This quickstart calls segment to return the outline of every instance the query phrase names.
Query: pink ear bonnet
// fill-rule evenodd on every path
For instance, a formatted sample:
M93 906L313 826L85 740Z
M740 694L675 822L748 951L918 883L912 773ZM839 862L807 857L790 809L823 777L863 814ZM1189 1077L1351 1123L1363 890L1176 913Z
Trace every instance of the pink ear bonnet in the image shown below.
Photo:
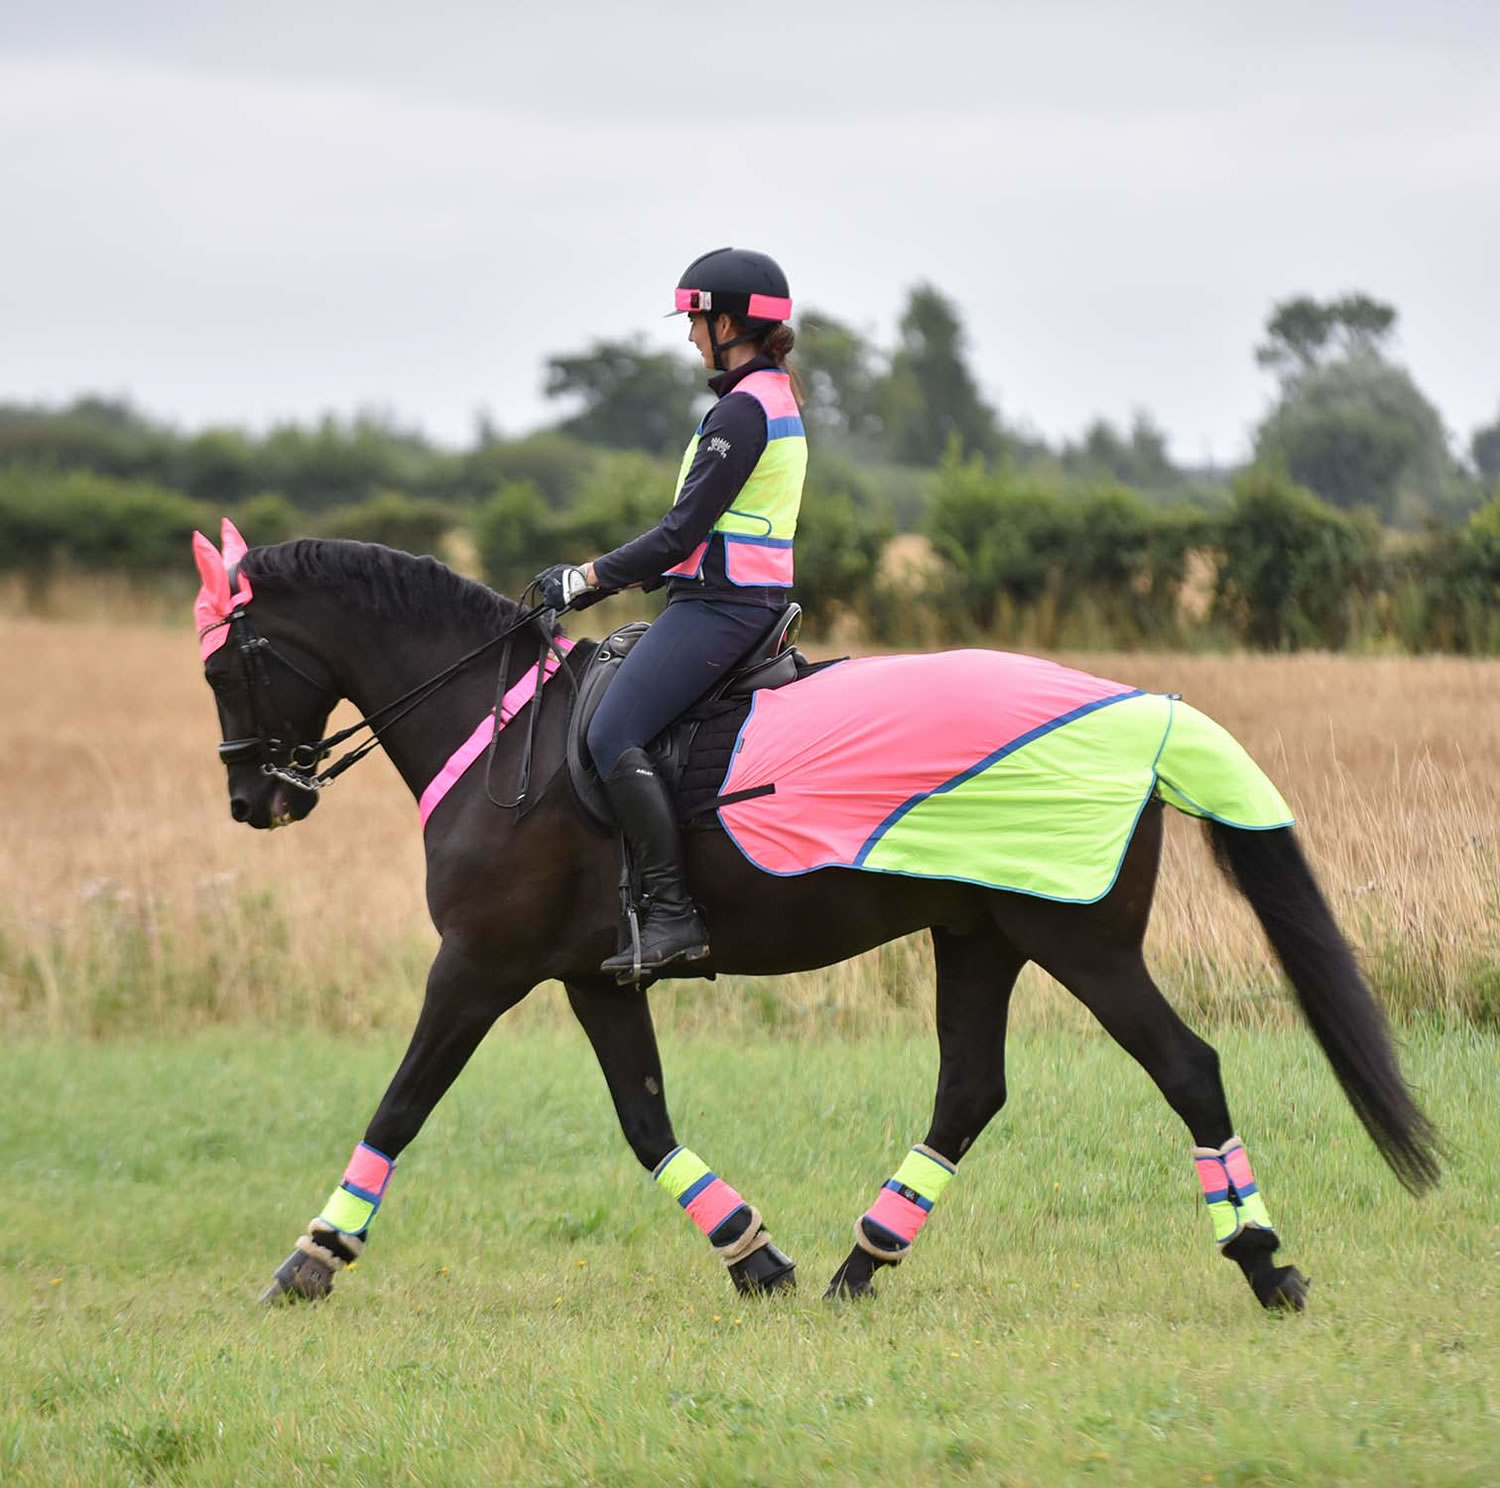
M230 591L229 568L239 563L247 551L246 542L228 518L224 518L221 527L222 554L201 532L195 531L193 537L194 558L203 584L193 606L202 657L205 661L224 644L228 637L228 619L234 609L251 601L252 591L248 578L237 576L234 592Z

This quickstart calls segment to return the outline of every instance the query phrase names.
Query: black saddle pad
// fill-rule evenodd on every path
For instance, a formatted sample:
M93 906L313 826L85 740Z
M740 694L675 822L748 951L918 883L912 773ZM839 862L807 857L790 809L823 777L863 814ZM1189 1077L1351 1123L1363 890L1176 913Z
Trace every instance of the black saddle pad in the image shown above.
M741 731L750 710L751 698L714 705L714 712L699 722L693 735L677 788L679 820L686 826L697 828L719 828L718 815L707 808L718 796Z

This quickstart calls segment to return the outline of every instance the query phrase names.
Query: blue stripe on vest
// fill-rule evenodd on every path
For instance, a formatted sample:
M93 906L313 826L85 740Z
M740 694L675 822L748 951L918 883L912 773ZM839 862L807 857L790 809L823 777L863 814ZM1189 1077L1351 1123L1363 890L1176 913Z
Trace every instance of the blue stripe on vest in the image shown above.
M790 437L805 437L805 431L802 419L799 414L767 420L767 441Z
M774 548L793 548L795 539L745 535L718 529L717 534L734 543Z

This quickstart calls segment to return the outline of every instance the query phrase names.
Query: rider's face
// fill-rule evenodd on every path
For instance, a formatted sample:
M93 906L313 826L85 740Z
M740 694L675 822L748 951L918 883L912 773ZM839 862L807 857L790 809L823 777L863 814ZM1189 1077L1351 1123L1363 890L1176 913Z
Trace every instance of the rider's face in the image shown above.
M712 368L712 350L710 344L707 325L707 315L700 313L689 314L689 341L699 353L706 368Z
M690 313L689 318L689 339L691 343L700 354L705 369L716 370L713 357L713 349L708 332L708 316L703 313ZM727 315L719 315L717 330L721 343L732 335L732 319Z

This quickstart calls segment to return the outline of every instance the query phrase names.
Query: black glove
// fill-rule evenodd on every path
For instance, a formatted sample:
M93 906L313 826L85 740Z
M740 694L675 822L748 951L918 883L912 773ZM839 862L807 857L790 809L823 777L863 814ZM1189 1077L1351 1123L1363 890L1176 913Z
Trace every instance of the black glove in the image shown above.
M575 600L589 591L584 568L576 565L559 563L547 568L535 577L540 588L541 602L544 607L559 612L565 609Z

